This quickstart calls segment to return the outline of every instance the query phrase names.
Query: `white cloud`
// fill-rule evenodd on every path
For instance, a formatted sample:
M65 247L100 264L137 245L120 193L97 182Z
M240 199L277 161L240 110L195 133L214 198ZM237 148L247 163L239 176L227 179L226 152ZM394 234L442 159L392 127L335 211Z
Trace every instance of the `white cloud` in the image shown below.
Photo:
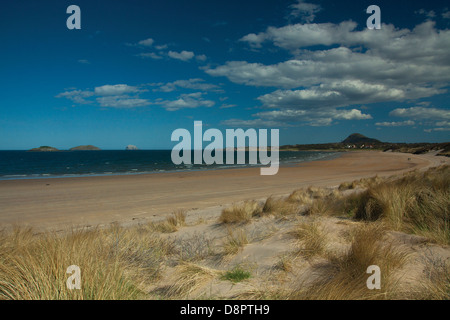
M395 109L388 114L391 116L407 118L415 120L435 120L437 121L450 120L450 110L434 108L416 107L409 108L399 108Z
M282 27L268 27L264 32L248 34L240 39L255 48L262 48L264 44L269 43L289 51L293 57L289 60L269 65L244 61L229 61L222 65L202 68L210 76L225 76L232 82L250 86L276 88L273 92L257 97L264 108L271 108L284 113L290 110L291 116L284 120L326 125L353 115L355 119L369 119L369 115L353 113L336 115L334 111L362 104L367 105L371 103L412 101L446 93L450 79L450 56L447 51L450 46L450 29L438 30L434 21L427 21L418 25L412 29L399 29L392 25L382 25L382 29L374 32L365 28L359 31L355 22L346 21L339 23L320 23L293 24ZM327 48L312 51L304 48L319 45ZM300 118L292 115L292 111L306 113L306 117Z
M183 61L187 61L193 58L194 57L194 53L190 51L186 51L184 50L180 52L170 51L168 52L168 56L174 59L177 59Z
M411 126L415 125L415 122L410 120L406 120L408 121L396 122L378 122L374 125L378 126L391 127L407 126Z
M118 84L116 85L106 85L95 87L93 91L85 90L78 90L68 91L61 93L56 96L58 98L63 97L71 100L79 104L95 104L95 101L101 107L124 108L132 108L146 106L151 104L151 102L145 99L141 99L138 94L147 90L142 90L135 86L131 86L124 84ZM86 100L88 98L96 96L95 100Z
M421 9L415 12L422 15L424 15L428 18L431 19L436 17L436 15L435 11L432 10L428 11L424 9Z
M137 43L142 46L146 46L148 47L153 45L154 41L152 38L147 38L149 39L142 40Z
M292 17L296 17L294 18L300 17L303 22L312 22L315 18L315 14L320 11L321 11L321 6L316 4L308 3L307 3L303 0L297 0L297 3L291 5L288 7L292 10L289 16Z
M71 90L73 91L68 91L61 93L56 96L58 98L66 98L76 103L81 104L86 104L91 103L85 99L94 95L94 93L89 91L75 90Z
M195 58L199 61L206 61L207 58L206 55L202 54L200 55L196 55Z
M229 119L221 122L222 125L229 127L240 128L238 127L259 128L273 128L286 127L290 126L285 123L274 121L258 119L247 120L237 119Z
M442 12L442 17L445 19L450 19L450 9L449 11L447 7L443 13Z
M175 111L180 109L189 108L206 107L210 107L214 106L215 102L210 100L206 100L202 98L203 93L199 92L194 93L180 95L178 99L174 100L166 100L156 102L163 106L166 110L171 111Z
M433 131L439 132L443 132L450 131L450 128L433 128L431 129L424 129L424 132L431 133Z
M363 120L372 119L372 116L368 114L363 114L360 110L356 109L348 110L329 107L329 108L298 109L288 109L268 111L257 113L253 116L259 119L266 121L273 121L288 124L301 123L312 126L327 126L332 124L334 120Z
M151 53L141 53L136 56L138 56L144 58L150 58L156 60L162 59L163 57L153 52L149 52Z
M172 92L178 88L191 89L196 90L209 91L213 90L217 92L222 91L219 86L213 84L207 83L202 79L198 78L192 78L194 79L182 80L178 80L164 84L160 83L161 84L154 84L160 87L153 91Z
M361 120L372 119L372 116L368 114L363 114L360 110L356 109L351 109L353 110L340 110L334 117L335 119L350 120Z
M218 108L223 109L225 109L237 107L237 105L235 104L223 104Z
M145 99L136 98L125 95L121 95L123 96L112 96L100 97L95 100L99 103L101 107L124 108L133 108L147 106L151 104L151 102Z
M98 87L97 86L94 90L95 94L101 96L110 96L121 95L129 93L136 93L141 91L140 89L134 86L129 86L125 84L118 84L116 85L105 85Z
M450 121L439 121L438 123L437 121L435 125L438 126L446 126L450 127Z
M308 88L310 89L292 90L277 90L271 93L263 95L258 98L262 103L264 107L275 108L291 108L306 109L332 107L341 107L358 104L363 104L396 100L401 100L405 99L405 92L401 90L389 87L382 84L371 84L363 82L359 80L346 80L338 82L337 81Z

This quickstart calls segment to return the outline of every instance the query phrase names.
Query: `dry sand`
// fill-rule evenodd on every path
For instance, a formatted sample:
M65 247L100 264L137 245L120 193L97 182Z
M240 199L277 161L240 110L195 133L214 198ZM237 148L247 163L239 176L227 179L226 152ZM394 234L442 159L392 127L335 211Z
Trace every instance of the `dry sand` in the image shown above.
M206 208L215 208L216 213L220 206L241 200L266 198L271 195L283 195L301 187L314 186L335 186L343 182L376 175L387 176L414 169L424 169L444 163L449 163L448 158L434 156L434 154L420 155L372 151L346 152L337 159L304 163L289 167L281 167L277 175L271 176L260 176L258 168L216 170L212 171L164 173L139 175L19 180L0 181L0 228L7 228L15 224L30 226L36 229L64 229L71 225L105 225L114 222L125 224L161 219L177 209L195 211L197 215L207 212Z

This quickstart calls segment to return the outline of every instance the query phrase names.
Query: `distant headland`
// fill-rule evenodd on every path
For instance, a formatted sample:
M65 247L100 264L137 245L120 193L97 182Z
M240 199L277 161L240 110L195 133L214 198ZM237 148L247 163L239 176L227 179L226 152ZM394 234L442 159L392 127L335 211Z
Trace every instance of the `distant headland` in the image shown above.
M370 138L358 133L353 133L341 142L332 143L310 144L284 145L280 147L280 151L308 151L312 150L329 151L344 151L358 149L371 149L385 151L419 154L423 154L432 151L440 151L435 155L442 156L450 156L450 142L438 143L397 143L383 142L376 139Z

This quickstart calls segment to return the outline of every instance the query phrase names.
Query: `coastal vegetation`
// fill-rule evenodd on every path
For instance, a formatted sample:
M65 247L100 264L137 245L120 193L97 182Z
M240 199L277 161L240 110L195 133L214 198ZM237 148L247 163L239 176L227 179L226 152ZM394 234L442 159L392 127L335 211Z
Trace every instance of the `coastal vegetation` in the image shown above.
M341 151L358 150L362 149L377 150L387 152L397 152L417 154L424 154L431 151L436 151L438 156L450 156L450 142L440 143L399 143L383 142L376 139L370 138L358 133L353 133L341 142L314 144L306 144L286 145L280 146L280 151L307 151L311 150L334 151Z
M333 188L312 187L295 190L288 195L236 203L225 207L211 220L191 220L188 211L178 210L163 220L124 227L117 224L102 228L94 227L76 228L63 232L36 232L30 228L18 227L0 232L0 299L297 299L450 299L450 166L441 166L424 171L414 171L391 177L374 177L345 182ZM68 275L66 271L69 265L78 265L81 271L81 289L69 290L66 285ZM381 289L369 290L366 284L367 268L372 265L379 266L381 274Z

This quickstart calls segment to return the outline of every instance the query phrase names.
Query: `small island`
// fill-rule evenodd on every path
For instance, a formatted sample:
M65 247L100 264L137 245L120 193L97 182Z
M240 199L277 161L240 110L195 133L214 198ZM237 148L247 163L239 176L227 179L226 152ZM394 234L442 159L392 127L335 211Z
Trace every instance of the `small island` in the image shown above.
M58 149L53 147L47 146L39 146L41 147L31 149L28 151L35 152L48 152L61 151Z
M129 145L124 149L127 150L140 150L136 147L138 146L133 145Z
M74 147L68 150L73 151L97 151L101 150L101 149L95 146L91 145L83 145L75 147Z

